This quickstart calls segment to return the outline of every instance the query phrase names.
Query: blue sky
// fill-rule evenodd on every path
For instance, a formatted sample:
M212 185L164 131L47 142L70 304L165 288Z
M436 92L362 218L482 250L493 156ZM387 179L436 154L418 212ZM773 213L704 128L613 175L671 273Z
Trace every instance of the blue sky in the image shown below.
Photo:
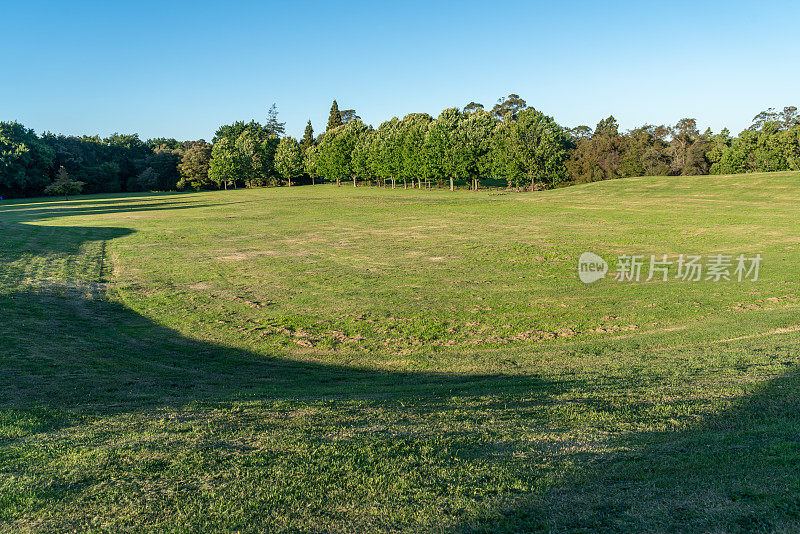
M742 130L760 109L800 104L800 40L796 35L800 2L683 1L655 2L556 1L546 2L286 2L49 2L0 0L0 30L5 42L0 89L0 120L17 120L36 130L70 134L139 133L142 137L211 138L219 125L239 119L263 121L269 106L275 102L289 134L300 136L309 118L318 132L324 128L332 98L343 108L355 108L365 122L373 124L411 112L438 113L442 108L478 101L489 107L501 96L515 92L565 126L593 125L612 113L625 129L648 123L674 123L686 116L697 118L701 128Z

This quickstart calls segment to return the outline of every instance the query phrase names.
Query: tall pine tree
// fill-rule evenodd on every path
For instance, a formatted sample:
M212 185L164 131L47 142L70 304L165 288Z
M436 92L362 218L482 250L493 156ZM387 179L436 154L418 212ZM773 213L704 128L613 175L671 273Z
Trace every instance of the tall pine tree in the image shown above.
M314 134L312 124L310 120L308 120L305 130L303 138L300 145L304 151L309 147L314 144Z
M327 125L326 132L343 124L341 114L336 100L334 100L332 104Z
M277 108L274 102L267 113L267 120L264 127L268 135L279 137L285 133L285 122L279 122Z

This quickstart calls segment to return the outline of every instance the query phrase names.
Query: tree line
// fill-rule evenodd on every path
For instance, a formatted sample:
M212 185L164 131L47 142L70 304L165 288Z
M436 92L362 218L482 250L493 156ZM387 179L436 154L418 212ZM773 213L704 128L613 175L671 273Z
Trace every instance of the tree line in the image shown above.
M301 139L285 135L285 123L279 121L275 104L269 110L264 123L239 121L219 127L211 142L159 138L142 141L138 135L86 136L40 135L16 122L0 122L0 196L9 197L61 194L162 190L192 190L305 184L323 181L396 187L468 187L476 190L483 184L530 189L634 176L726 174L800 169L800 117L796 107L765 110L754 117L751 126L734 138L728 130L699 132L695 119L683 119L673 126L646 125L623 132L612 115L592 127L565 128L543 113L530 106L517 94L499 99L490 110L474 101L462 108L446 108L436 117L421 112L385 121L376 128L364 123L353 109L340 110L336 101L332 103L325 131L315 136L310 120Z

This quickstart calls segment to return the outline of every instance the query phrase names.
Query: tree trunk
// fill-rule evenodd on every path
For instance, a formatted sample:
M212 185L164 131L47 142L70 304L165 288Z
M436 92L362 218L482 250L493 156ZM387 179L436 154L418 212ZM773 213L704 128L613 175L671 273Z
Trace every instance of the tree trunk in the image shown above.
M312 181L312 185L315 185L315 179L313 175L311 177Z
M531 191L533 192L535 189L535 176L532 176L531 179Z
M395 179L393 176L391 179L392 185L392 189L395 189Z
M341 183L340 182L340 178L337 177L336 182L337 183L337 187L340 187Z
M407 189L407 182L405 177L404 180L404 189Z
M450 190L451 192L454 191L454 180L452 176L450 178Z
M356 187L357 187L356 177L357 176L353 175L353 186Z

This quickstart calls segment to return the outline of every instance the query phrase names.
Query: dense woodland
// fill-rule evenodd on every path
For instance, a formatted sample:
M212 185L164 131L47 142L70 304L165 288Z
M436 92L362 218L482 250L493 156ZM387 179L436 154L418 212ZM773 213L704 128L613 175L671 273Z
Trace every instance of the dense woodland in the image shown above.
M0 197L162 190L191 190L310 184L322 181L392 187L467 187L475 189L486 185L533 189L633 176L727 174L800 169L800 117L796 107L764 111L755 116L751 126L734 138L727 129L717 133L699 131L695 119L683 119L673 126L646 125L622 132L613 116L601 121L594 129L584 125L568 130L514 94L501 99L490 110L473 101L462 109L448 108L435 117L420 112L382 122L377 128L364 124L353 109L340 110L334 100L324 133L315 136L310 120L300 141L286 134L274 104L268 111L265 122L237 122L219 127L211 142L160 138L143 141L137 135L87 136L40 135L16 122L0 122Z

